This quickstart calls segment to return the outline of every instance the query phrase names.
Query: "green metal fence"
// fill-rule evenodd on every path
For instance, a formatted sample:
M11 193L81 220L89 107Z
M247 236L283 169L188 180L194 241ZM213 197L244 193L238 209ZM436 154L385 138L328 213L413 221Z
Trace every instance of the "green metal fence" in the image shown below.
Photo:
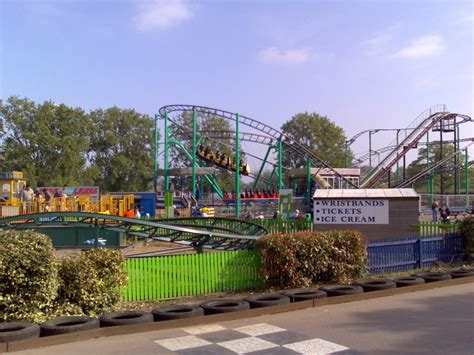
M413 226L419 228L419 236L423 236L444 235L449 234L456 233L458 225L457 223L452 223L430 222L423 222Z
M267 229L268 233L269 234L288 233L302 231L311 231L313 227L312 220L311 218L299 218L297 219L252 219L252 223L253 222L262 226Z
M170 256L127 259L126 264L129 279L128 284L124 289L124 301L155 300L212 293L216 292L235 291L260 287L264 284L262 278L258 275L257 270L261 262L260 258L252 249L242 251L216 252L210 253Z

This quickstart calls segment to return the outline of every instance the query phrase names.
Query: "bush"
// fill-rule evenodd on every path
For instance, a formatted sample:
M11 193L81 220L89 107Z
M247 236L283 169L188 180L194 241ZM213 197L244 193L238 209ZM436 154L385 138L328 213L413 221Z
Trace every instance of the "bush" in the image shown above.
M60 302L70 303L79 307L85 315L94 315L111 310L121 299L121 293L120 288L126 284L126 274L124 266L125 261L120 251L101 248L96 249L92 249L77 256L68 257L63 259L59 271L59 276L61 281L58 293Z
M4 321L25 320L37 322L45 320L54 309L58 286L58 266L54 256L54 249L48 236L31 231L7 231L0 233L0 319Z
M256 250L262 256L263 262L261 272L267 284L283 287L300 287L319 282L343 282L360 276L365 272L366 258L366 252L363 234L355 231L330 231L326 232L303 232L275 235L261 238L257 241Z
M458 234L464 238L465 253L470 261L474 261L474 217L467 217L461 221L458 227Z

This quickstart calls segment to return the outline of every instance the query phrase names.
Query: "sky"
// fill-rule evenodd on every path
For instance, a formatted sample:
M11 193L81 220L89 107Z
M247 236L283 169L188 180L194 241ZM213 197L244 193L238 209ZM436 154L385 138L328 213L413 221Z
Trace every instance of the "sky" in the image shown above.
M39 102L49 100L87 109L104 108L116 105L152 115L162 106L170 104L192 104L213 107L243 114L278 128L298 112L316 112L329 118L344 130L348 138L363 130L377 128L405 128L423 111L436 104L446 104L450 111L473 116L474 1L443 1L429 0L407 1L292 1L288 0L194 1L179 0L171 1L40 1L0 0L0 98L5 99L12 95L29 98ZM380 132L373 136L374 148L386 145L395 138L395 132ZM368 139L366 134L351 146L356 153L367 151ZM474 137L473 124L462 127L462 137Z

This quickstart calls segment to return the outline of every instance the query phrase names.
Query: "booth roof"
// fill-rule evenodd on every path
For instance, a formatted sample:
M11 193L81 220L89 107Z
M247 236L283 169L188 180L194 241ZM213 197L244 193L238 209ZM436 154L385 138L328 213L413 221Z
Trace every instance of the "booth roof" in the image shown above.
M415 190L411 188L395 188L391 189L317 189L313 195L313 199L354 199L377 198L419 198L419 196Z

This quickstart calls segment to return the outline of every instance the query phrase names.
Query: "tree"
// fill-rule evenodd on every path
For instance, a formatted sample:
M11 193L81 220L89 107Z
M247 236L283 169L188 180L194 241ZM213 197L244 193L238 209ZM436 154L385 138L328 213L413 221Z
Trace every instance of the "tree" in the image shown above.
M283 133L302 145L321 159L333 167L344 167L344 161L345 135L343 129L327 118L315 113L304 112L296 114L292 119L284 123L281 129ZM305 162L303 157L297 157L284 154L283 161L285 166L291 168L296 168L304 166ZM349 164L352 159L352 153L349 151L350 155Z
M441 146L439 141L435 141L430 143L428 147L423 147L419 149L417 158L408 165L406 176L408 177L412 176L437 162L455 151L454 146L443 142L443 154L441 154ZM446 193L454 194L455 186L454 178L455 174L454 165L454 157L452 160L433 170L433 193L441 193L441 176L443 180L443 192ZM418 180L414 186L419 192L427 192L426 178L430 177L426 174L426 177ZM465 154L462 153L458 155L457 163L464 164ZM465 178L463 172L464 169L461 169L461 188L465 187ZM429 158L427 163L427 150L428 151Z
M89 158L91 165L91 170L95 171L95 184L105 191L145 191L152 188L154 152L153 145L153 119L147 115L141 114L132 109L122 109L113 107L105 110L99 109L92 111L89 115L94 128L90 138Z
M84 174L90 129L88 118L82 109L69 107L63 104L56 104L51 101L46 101L42 104L37 104L26 98L20 98L12 96L4 103L0 101L0 117L4 129L3 142L4 158L0 164L1 171L10 171L14 170L23 171L25 176L33 186L42 185L82 184L87 182Z

